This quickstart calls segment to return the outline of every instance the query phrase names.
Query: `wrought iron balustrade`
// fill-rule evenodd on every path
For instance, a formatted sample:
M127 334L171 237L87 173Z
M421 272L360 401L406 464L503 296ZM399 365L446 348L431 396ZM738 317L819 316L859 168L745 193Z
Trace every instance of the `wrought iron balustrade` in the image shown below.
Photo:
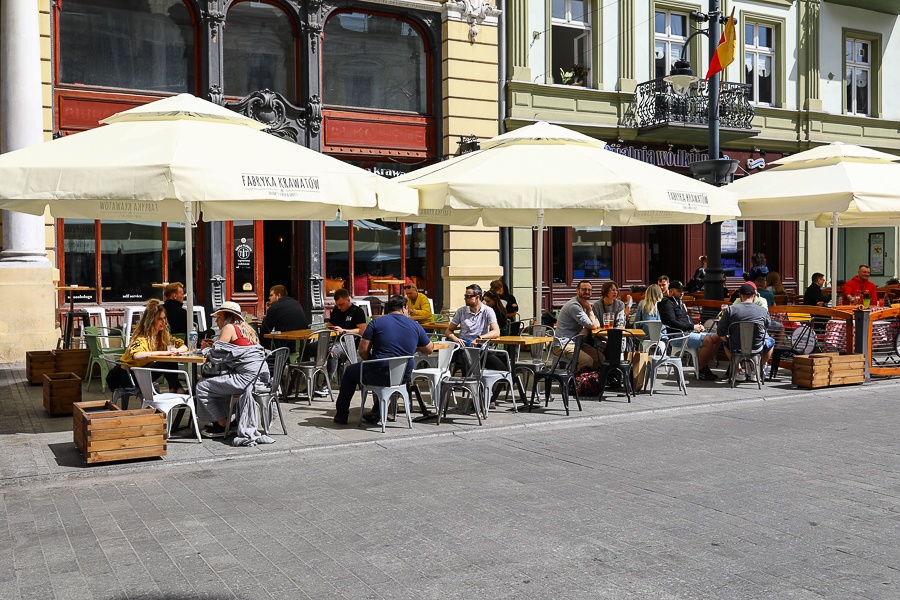
M636 91L636 105L634 116L638 128L647 128L671 124L708 126L709 87L706 79L692 83L690 87L677 89L663 77L638 84ZM756 110L749 100L753 88L748 84L729 82L722 82L720 86L719 107L720 126L724 128L743 129L752 130L752 120Z

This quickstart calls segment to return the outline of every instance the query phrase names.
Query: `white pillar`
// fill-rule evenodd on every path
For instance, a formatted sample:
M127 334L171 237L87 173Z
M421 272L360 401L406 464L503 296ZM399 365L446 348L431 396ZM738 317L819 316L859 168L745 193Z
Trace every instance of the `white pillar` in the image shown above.
M37 0L0 0L0 152L7 152L43 142L43 123L39 16ZM0 267L18 266L24 263L34 266L50 266L44 243L44 217L9 211L2 211L2 251L0 255Z

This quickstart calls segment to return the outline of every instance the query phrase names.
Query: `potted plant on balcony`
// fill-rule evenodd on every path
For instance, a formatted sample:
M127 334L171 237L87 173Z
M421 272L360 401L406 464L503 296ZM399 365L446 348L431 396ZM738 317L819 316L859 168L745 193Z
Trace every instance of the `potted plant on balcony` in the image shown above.
M589 70L585 65L578 63L568 69L560 68L560 75L561 81L564 85L583 86Z

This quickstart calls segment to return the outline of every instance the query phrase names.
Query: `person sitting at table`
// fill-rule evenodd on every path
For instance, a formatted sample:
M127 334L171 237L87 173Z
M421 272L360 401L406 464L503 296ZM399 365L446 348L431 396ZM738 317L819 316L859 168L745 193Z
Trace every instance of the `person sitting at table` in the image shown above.
M825 275L816 271L811 278L811 283L805 291L802 304L812 306L823 306L831 299L831 294L824 294L822 287L825 282Z
M724 311L718 323L716 341L716 350L719 342L725 342L726 355L731 359L728 336L729 329L732 324L742 322L750 322L761 323L767 330L772 324L769 311L754 303L753 297L758 294L758 289L748 283L741 285L738 290L740 302L730 307ZM767 365L776 341L766 333L763 343L764 347L761 357L761 364Z
M766 288L766 277L760 276L753 283L757 291L756 293L758 297L766 301L766 308L775 305L775 294Z
M129 366L144 367L159 369L177 370L177 363L154 362L152 357L176 355L189 351L183 340L172 336L169 329L166 310L158 299L152 299L147 302L146 307L138 323L135 328L130 341L121 358L122 362ZM179 381L178 373L165 374L170 393L186 393Z
M415 321L421 323L430 323L434 321L434 317L429 300L424 294L420 292L415 284L407 284L405 287L405 294L407 301L409 312L409 317Z
M519 309L515 296L510 293L506 284L502 279L492 280L490 284L490 291L494 292L503 301L508 319L515 320Z
M644 297L638 305L635 311L635 324L645 321L660 321L658 304L662 299L662 292L660 288L657 284L652 284L646 288ZM644 331L645 335L650 335L650 328L646 323L642 323L638 326ZM665 327L662 327L662 337L665 338Z
M669 295L669 285L670 281L668 275L660 275L657 279L657 284L660 288L662 293L663 298L668 297Z
M758 294L755 294L753 300L754 303L764 308L768 309L769 305L768 301L765 298ZM730 295L729 300L732 304L737 304L741 302L739 294L740 287L739 287ZM756 289L758 285L754 282L745 282L750 285Z
M497 321L497 323L502 335L506 335L508 332L508 326L509 322L507 314L507 310L499 295L492 291L487 291L484 295L484 303L494 311Z
M483 301L483 292L481 287L475 283L466 287L464 295L465 305L459 308L454 314L446 331L446 339L468 347L475 345L479 339L483 340L496 338L500 336L500 330L495 311L486 305ZM503 370L506 365L496 356L489 353L485 367L492 370ZM453 359L454 365L465 369L463 352L456 352ZM455 334L459 327L459 336Z
M603 324L604 320L604 315L609 315L615 327L624 327L628 314L628 310L625 304L617 298L618 294L618 285L613 281L606 281L601 288L601 298L592 305L593 312L599 323Z
M877 300L877 289L874 283L869 280L871 272L869 265L861 264L859 266L857 275L845 283L843 287L843 292L846 304L855 305L862 304L864 296L866 293L873 302Z
M405 356L411 356L416 352L431 354L433 350L433 343L419 324L408 318L408 305L404 296L394 295L389 298L385 306L386 314L370 322L363 333L359 348L359 356L362 361ZM334 420L337 424L347 424L351 400L358 387L364 383L369 385L382 386L389 385L389 373L387 368L363 368L361 363L355 363L347 366L341 379ZM377 422L380 418L380 407L375 399L372 411L363 417L369 422ZM415 362L411 360L407 369L404 381L408 381ZM365 382L361 381L365 374Z
M719 378L711 371L708 365L715 353L718 346L717 341L713 334L707 333L703 324L695 324L682 301L684 286L680 281L675 281L670 284L670 296L662 300L658 305L660 319L666 328L670 338L680 332L689 334L686 340L689 348L698 350L699 380L714 381ZM677 344L684 344L683 340Z
M332 309L329 318L329 327L341 335L345 333L358 335L362 336L367 328L367 323L364 311L359 307L351 303L349 291L343 288L335 290L334 297L335 305ZM342 363L346 362L347 358L342 345L335 343L332 348L328 364L328 377L331 378ZM323 388L323 392L327 394L327 390Z
M172 282L165 286L163 295L164 299L163 307L165 308L170 331L181 334L187 335L189 331L187 314L184 304L184 300L185 296L183 284L179 282Z
M260 326L260 335L276 331L282 332L309 329L309 322L304 310L298 301L290 297L284 285L275 285L270 288L265 316ZM275 348L284 347L293 348L295 342L284 340L275 340Z
M577 368L578 372L588 369L598 370L605 357L592 345L593 329L599 329L601 325L594 313L590 302L592 294L592 285L590 281L584 280L578 283L576 296L565 303L560 310L557 320L556 331L556 336L565 339L570 339L581 334L585 335L586 339L582 346L578 359ZM560 350L558 345L554 347L555 354L565 350L565 357L570 360L574 352L574 343L567 343L564 350Z
M771 292L775 295L785 295L786 293L781 280L780 274L776 271L770 271L768 275L765 278L765 283L766 287L765 289Z
M265 363L265 352L259 344L257 335L253 328L244 321L240 305L231 301L226 301L213 314L220 332L218 339L203 339L200 350L208 361L202 368L203 379L197 383L195 393L199 416L210 422L201 434L206 438L223 437L228 419L227 413L232 395L253 394L250 385L260 370L260 362ZM267 365L263 366L259 381L264 384L271 380ZM241 411L243 423L238 424L238 437L255 437L252 435L246 436L241 432L247 422L243 417L243 412L256 413L252 410ZM251 430L255 431L257 425L253 421ZM247 397L248 402L253 402L252 397Z

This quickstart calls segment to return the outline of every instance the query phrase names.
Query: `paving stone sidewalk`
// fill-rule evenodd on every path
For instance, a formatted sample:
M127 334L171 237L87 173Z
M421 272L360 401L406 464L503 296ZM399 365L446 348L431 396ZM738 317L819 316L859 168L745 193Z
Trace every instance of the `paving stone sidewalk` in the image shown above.
M42 387L29 385L24 376L24 364L14 363L0 367L0 484L23 480L150 468L210 461L235 460L267 454L297 453L342 446L377 444L393 440L479 434L486 431L578 424L650 411L669 410L700 405L812 395L817 393L791 387L789 372L759 390L755 384L743 383L731 390L726 381L704 382L688 377L688 396L679 392L673 381L661 380L653 396L642 392L629 404L622 395L607 395L602 403L584 399L581 413L571 401L571 416L566 416L558 393L548 407L515 413L510 402L500 402L481 427L473 415L451 415L439 425L434 422L414 423L410 430L402 413L383 435L379 427L364 422L362 427L355 426L360 397L357 393L351 408L350 425L342 426L333 423L334 405L328 398L316 398L310 407L306 402L283 403L288 435L282 435L277 424L274 429L275 444L252 447L233 447L222 439L207 439L198 444L188 428L175 432L168 442L168 454L164 458L87 466L73 442L71 416L49 417L42 407ZM91 390L83 389L83 400L101 400L110 396L99 392L99 384L94 383ZM848 393L876 386L894 387L898 385L888 380L844 389Z

